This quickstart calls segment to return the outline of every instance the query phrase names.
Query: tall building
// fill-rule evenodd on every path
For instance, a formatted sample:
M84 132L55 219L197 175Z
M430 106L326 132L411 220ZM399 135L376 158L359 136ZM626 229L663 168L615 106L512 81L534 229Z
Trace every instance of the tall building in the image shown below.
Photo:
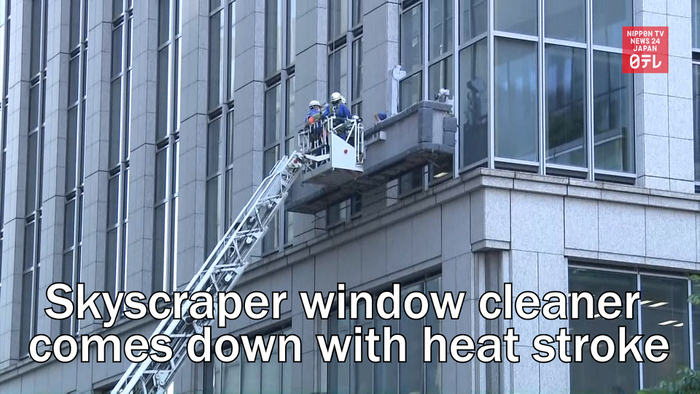
M171 388L173 392L279 393L633 392L673 377L680 366L700 367L700 309L689 304L688 297L700 291L689 277L700 270L700 95L700 0L215 0L1 0L0 5L0 203L0 393L70 393L107 392L118 381L129 362L97 362L95 347L89 349L93 362L32 362L27 347L34 335L151 335L158 321L121 318L109 330L91 316L52 321L45 313L47 287L54 282L84 283L86 292L175 291L188 283L277 160L293 151L310 100L327 101L332 92L341 91L353 113L364 118L367 151L364 183L350 180L347 187L297 183L266 235L237 291L289 291L280 319L239 319L214 330L214 336L294 334L302 338L302 363L248 361L184 363ZM432 313L421 319L342 319L336 306L329 319L306 319L298 292L334 291L340 281L350 290L377 294L401 283L403 297L412 292L468 292L459 318L439 320ZM479 297L486 291L503 291L506 282L518 293L642 291L632 319L549 320L542 317L486 320L479 315ZM532 341L537 334L556 335L563 326L572 333L617 336L619 325L631 336L661 334L669 341L669 357L661 363L596 363L586 345L582 362L535 362ZM424 325L445 336L498 334L514 327L520 363L422 362ZM323 363L314 335L353 334L354 328L389 327L405 336L407 361L347 363ZM623 26L669 26L669 74L624 74L622 70ZM433 100L445 88L452 106ZM388 118L375 126L374 113L388 113Z

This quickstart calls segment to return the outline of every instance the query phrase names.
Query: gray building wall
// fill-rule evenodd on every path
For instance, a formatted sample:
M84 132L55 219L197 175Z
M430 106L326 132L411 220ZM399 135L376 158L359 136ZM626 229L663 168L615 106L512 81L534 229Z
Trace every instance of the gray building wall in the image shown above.
M631 186L487 169L472 170L439 185L391 204L383 198L360 217L326 231L324 214L299 217L299 236L291 247L255 262L242 280L238 291L288 291L290 302L285 303L282 318L302 340L304 364L292 364L294 393L326 392L327 366L320 360L313 335L328 332L327 321L305 319L297 292L331 291L343 280L349 290L374 290L430 272L442 272L442 291L468 291L468 299L460 319L442 321L442 333L448 338L464 332L474 337L514 327L521 336L519 364L489 365L451 361L441 366L443 392L569 392L569 365L561 363L539 364L530 359L532 338L539 333L555 334L567 322L516 319L489 324L478 315L478 296L487 290L500 290L503 282L514 282L515 293L530 290L542 296L550 290L568 291L568 261L588 261L671 270L698 271L700 260L700 199L694 194L691 73L690 8L674 0L666 2L636 0L635 24L670 26L671 73L635 75L637 186ZM9 100L2 282L0 306L0 392L89 392L115 382L129 364L34 362L20 356L19 333L24 220L24 187L29 84L27 75L31 18L26 11L31 0L13 0L10 41ZM184 287L205 259L205 228L209 3L182 1L182 85L177 287ZM151 289L155 139L157 1L134 1L134 27L127 290ZM87 95L82 275L88 292L104 288L107 202L112 15L111 2L89 2ZM242 207L262 179L265 2L237 1L237 26L235 91L234 160L237 176L232 191L235 207ZM65 160L65 83L68 62L62 38L67 34L66 14L70 3L65 0L49 0L46 127L42 240L42 290L59 278L63 217L62 173ZM369 125L372 113L388 109L391 103L391 82L388 71L398 62L398 3L367 0L364 5L363 59L364 63L363 113ZM297 1L296 103L303 112L309 99L327 95L327 1ZM176 392L195 392L204 389L204 366L186 363L176 379ZM252 321L244 317L214 334L262 332L278 325L280 321ZM156 321L122 322L108 332L125 337L135 332L150 336ZM38 332L57 336L59 328L40 311L49 304L41 300ZM105 333L98 323L88 320L81 322L81 334Z

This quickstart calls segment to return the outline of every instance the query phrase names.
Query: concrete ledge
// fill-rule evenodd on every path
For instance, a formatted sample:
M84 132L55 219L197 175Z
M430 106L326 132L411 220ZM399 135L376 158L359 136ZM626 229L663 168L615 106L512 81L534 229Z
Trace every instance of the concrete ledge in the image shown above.
M482 240L471 244L472 252L478 253L476 252L499 251L506 251L511 249L510 242L505 241L491 240Z

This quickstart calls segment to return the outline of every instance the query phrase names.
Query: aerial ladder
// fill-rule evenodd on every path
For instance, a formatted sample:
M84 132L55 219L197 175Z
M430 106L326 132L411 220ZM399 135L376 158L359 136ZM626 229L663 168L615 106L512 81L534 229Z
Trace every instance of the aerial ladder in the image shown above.
M213 295L214 308L226 307L217 305L216 292L231 292L250 263L250 254L267 232L269 223L273 220L293 184L304 171L326 165L332 170L361 171L364 158L364 138L361 119L357 117L340 121L331 117L319 120L315 124L308 124L297 135L298 150L281 158L260 185L198 271L184 290L190 293L207 292ZM151 336L166 335L171 339L170 346L173 356L167 363L155 363L149 358L139 363L132 363L111 392L113 394L139 393L146 394L164 393L187 356L187 344L190 336L203 333L203 327L210 325L213 321L192 319L189 315L189 309L194 301L189 299L183 303L183 319L174 319L172 314L161 322Z

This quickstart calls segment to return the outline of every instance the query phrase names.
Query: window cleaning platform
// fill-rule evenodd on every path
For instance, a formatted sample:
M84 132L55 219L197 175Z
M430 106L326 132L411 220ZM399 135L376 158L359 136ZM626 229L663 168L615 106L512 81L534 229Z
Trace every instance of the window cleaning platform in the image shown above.
M450 113L451 105L429 101L424 101L410 107L400 113L364 130L358 121L353 134L347 135L344 140L334 133L330 133L330 143L315 156L320 159L304 171L300 181L291 188L286 205L289 211L311 214L315 214L335 204L383 185L402 174L420 166L451 159L454 154L455 144L455 134L458 128L456 119ZM300 147L308 143L309 138L303 132L299 135ZM308 151L319 151L312 146Z

